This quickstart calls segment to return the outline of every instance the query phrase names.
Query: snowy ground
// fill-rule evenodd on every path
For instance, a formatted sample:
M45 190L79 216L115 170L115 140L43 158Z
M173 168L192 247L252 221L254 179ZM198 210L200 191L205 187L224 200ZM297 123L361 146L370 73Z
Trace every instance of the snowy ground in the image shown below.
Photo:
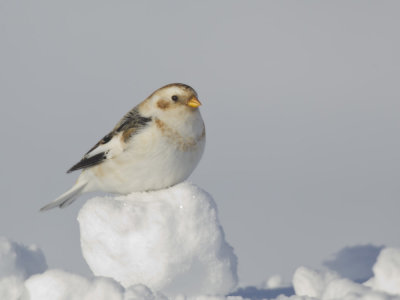
M400 299L400 249L367 245L343 249L324 263L325 270L315 270L301 266L295 272L291 283L285 284L279 275L268 278L261 286L236 288L237 280L237 259L232 248L225 239L223 230L219 223L217 208L211 196L191 183L183 183L166 190L149 193L137 193L126 196L94 198L88 201L80 211L78 219L80 224L83 255L96 276L88 278L61 270L47 268L45 257L40 249L33 245L25 246L5 238L0 238L0 299L14 300L81 299L111 300L116 299L141 299L145 300L164 299L262 299L295 300L318 299L328 300L332 299L367 299L388 300Z
M30 299L34 300L39 299L96 299L101 300L126 299L168 299L162 292L153 291L140 283L125 288L113 279L102 277L87 278L60 270L52 269L45 271L46 265L42 252L34 246L24 246L4 238L0 238L0 299L16 299L25 300ZM222 296L198 295L186 298L183 294L168 298L173 299L232 299L239 300L244 298L283 299L303 300L310 299L362 299L391 300L400 299L400 249L386 248L381 251L373 268L373 276L365 282L361 283L342 277L337 273L331 270L318 271L309 269L305 267L299 267L296 271L293 278L293 287L261 288L250 287L242 288L226 297Z

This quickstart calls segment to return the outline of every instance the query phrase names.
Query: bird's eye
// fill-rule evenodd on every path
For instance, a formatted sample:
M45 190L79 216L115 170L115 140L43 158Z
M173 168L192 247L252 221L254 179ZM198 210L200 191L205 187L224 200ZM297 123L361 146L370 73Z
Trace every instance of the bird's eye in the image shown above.
M178 100L178 96L174 95L170 98L174 101L177 101Z

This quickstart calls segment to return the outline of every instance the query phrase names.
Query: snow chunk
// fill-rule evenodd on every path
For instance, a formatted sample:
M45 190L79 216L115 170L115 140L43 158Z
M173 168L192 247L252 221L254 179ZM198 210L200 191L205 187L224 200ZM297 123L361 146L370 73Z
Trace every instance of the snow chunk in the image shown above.
M283 279L281 275L280 275L277 274L270 277L265 281L265 285L264 287L268 289L274 289L282 287L286 286L285 285Z
M400 295L400 249L390 248L386 248L381 251L378 257L377 261L374 266L373 270L375 277L370 279L365 285L369 286L376 290L385 292L391 294Z
M4 278L8 276L13 276L18 277L24 279L32 275L32 274L44 272L47 268L46 260L41 250L35 245L25 246L10 240L4 237L0 237L0 278ZM0 299L6 299L5 297Z
M379 296L369 289L362 285L354 282L348 279L341 278L337 278L329 282L326 287L321 298L325 300L344 299L344 300L351 299L356 299L362 296L370 297L374 297ZM383 299L387 299L385 295L383 295Z
M4 277L0 279L0 299L15 300L21 300L26 299L25 294L25 288L23 279L19 276L7 276L9 277Z
M56 300L60 299L77 300L89 300L93 299L100 300L123 300L124 288L112 279L102 278L96 278L91 281L82 276L59 270L49 270L42 274L35 275L26 280L25 285L30 298L30 300L42 300L51 299Z
M293 285L296 295L302 296L306 296L316 298L321 298L324 291L328 284L335 279L339 278L337 274L333 272L323 272L309 269L305 267L300 267L295 271L293 279Z
M317 271L302 267L298 268L294 274L293 283L296 295L288 298L276 298L280 300L287 299L295 300L314 298L312 299L330 300L334 300L338 299L345 300L363 299L386 300L400 300L400 249L387 248L382 250L378 257L377 261L373 268L374 277L364 284L360 284L344 278L339 277L339 275L331 271Z
M188 296L205 294L210 295L225 295L237 285L237 259L232 248L225 240L223 229L219 223L216 204L209 194L193 184L185 182L167 189L153 192L133 193L127 196L105 197L96 197L86 202L79 214L78 219L80 226L82 251L85 259L95 275L100 276L112 277L126 287L136 284L143 284L154 290L158 290L169 295L184 294Z

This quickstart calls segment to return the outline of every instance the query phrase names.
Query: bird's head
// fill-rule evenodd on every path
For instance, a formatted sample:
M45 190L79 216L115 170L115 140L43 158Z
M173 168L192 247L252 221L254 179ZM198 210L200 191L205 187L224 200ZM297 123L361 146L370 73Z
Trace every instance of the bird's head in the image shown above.
M197 97L197 93L194 89L187 85L179 83L173 83L162 87L149 96L144 103L142 103L146 106L142 108L152 115L156 116L161 115L174 115L184 113L188 113L196 111L201 104Z

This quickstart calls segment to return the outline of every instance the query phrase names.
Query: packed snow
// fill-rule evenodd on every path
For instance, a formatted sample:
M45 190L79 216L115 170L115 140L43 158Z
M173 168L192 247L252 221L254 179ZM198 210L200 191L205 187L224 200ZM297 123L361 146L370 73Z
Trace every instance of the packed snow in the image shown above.
M223 230L219 222L216 204L210 195L195 185L187 182L165 190L145 193L136 193L126 196L93 198L84 205L79 214L82 249L85 258L96 276L90 278L56 269L47 269L46 258L36 245L25 246L5 238L0 238L0 299L11 300L188 300L233 300L256 299L297 300L353 300L357 299L386 300L400 300L400 249L368 245L343 248L335 257L323 262L325 269L315 270L301 266L295 271L291 286L286 286L282 277L278 275L271 276L259 287L245 287L232 292L237 283L237 259L232 248L225 240Z
M190 296L203 294L224 295L232 291L237 286L237 259L231 246L226 242L223 230L219 222L216 204L211 196L200 188L188 182L185 182L164 190L131 194L126 196L106 197L97 197L86 202L79 214L78 219L80 226L82 253L87 263L96 276L111 277L126 287L136 284L142 284L171 296L183 293Z

